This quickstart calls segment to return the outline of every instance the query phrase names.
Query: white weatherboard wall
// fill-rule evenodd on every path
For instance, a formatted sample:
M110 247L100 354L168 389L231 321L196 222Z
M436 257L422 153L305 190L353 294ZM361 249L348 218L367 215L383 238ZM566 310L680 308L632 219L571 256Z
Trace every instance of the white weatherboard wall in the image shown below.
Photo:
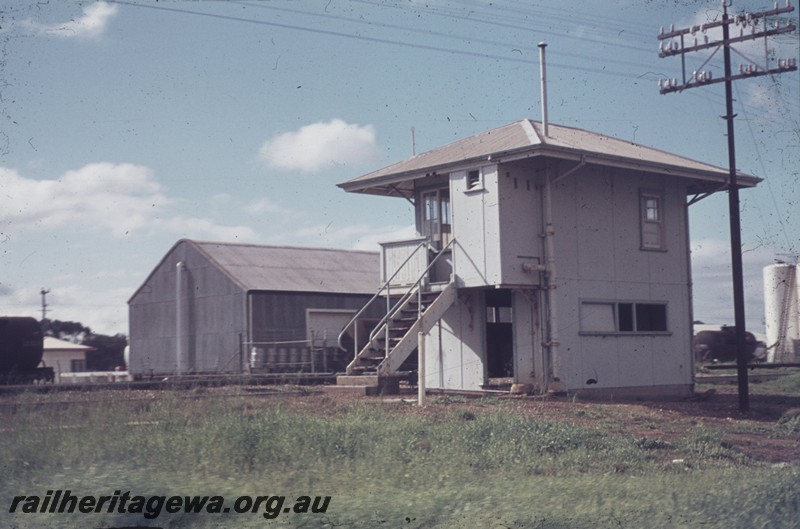
M626 171L591 168L587 167L554 185L553 200L558 287L559 357L554 361L561 371L557 374L570 390L656 387L653 392L689 392L693 381L689 295L688 244L685 191L679 179L663 180ZM590 335L582 331L580 313L581 301L636 302L666 302L668 333ZM640 249L639 194L644 190L662 194L665 229L665 251L652 251Z
M484 332L485 308L481 292L460 290L455 304L449 308L441 320L427 335L425 344L426 384L427 388L448 389L480 389L485 379L485 336Z
M534 176L532 170L512 165L488 165L481 168L481 184L475 189L467 189L467 170L451 173L451 196L453 216L453 232L457 242L455 260L461 287L478 287L495 285L514 286L529 286L539 284L539 272L523 269L523 264L538 265L541 261L541 198L534 184Z
M539 388L544 388L546 374L540 336L538 306L538 292L533 290L513 292L512 304L513 310L514 374L514 379L516 383L532 384Z

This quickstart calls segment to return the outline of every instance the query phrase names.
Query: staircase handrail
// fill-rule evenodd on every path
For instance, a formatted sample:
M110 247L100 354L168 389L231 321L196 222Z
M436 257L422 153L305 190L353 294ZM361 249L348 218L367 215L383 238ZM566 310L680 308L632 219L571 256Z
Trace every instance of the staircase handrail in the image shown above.
M421 283L431 269L445 252L450 247L454 244L456 239L452 238L437 254L432 260L416 281L408 287L405 293L395 305L389 309L383 319L378 323L370 334L369 341L372 341L380 330L382 326L386 326L385 332L386 338L386 342L385 346L388 354L389 340L389 321L396 313L408 300L413 293L415 288L417 289L418 301L418 311L421 311Z
M342 344L343 338L349 328L354 325L357 320L366 310L380 295L386 288L387 292L387 298L389 285L403 268L416 254L423 247L428 248L429 242L426 237L419 243L403 262L395 271L390 278L384 282L373 296L356 314L343 328L338 337L337 342L340 349L346 352L346 348ZM354 354L358 355L358 326L354 326Z

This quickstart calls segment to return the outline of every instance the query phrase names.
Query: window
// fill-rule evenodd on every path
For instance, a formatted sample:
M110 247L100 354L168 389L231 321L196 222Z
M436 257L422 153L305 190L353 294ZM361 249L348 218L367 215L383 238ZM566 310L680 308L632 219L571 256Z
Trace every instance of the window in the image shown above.
M467 190L473 190L482 189L481 176L481 170L472 170L467 172Z
M640 197L641 209L641 245L642 249L664 249L663 202L662 196L657 193L643 192Z
M581 318L580 328L582 333L600 334L635 333L661 333L668 332L667 319L667 305L663 303L586 301L581 304L580 320Z
M421 193L422 204L420 233L424 236L429 238L434 245L441 247L448 243L452 232L450 196L448 189L440 189L438 190L425 191Z
M86 371L86 363L84 359L70 359L70 372L82 372Z

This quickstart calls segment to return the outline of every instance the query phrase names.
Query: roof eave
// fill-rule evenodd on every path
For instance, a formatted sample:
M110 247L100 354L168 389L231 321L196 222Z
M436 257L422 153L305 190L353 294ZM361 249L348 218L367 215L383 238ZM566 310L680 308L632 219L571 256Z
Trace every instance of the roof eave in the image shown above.
M641 170L708 182L723 183L728 181L728 174L721 169L717 170L690 168L678 165L647 161L636 160L629 158L549 145L534 145L519 149L499 152L449 163L438 164L417 169L377 177L352 180L336 185L345 191L389 196L388 186L422 178L434 173L455 171L472 167L482 162L489 163L501 163L546 156L564 160L578 161L585 160L587 163L633 170ZM740 187L755 187L762 179L743 173L738 173Z

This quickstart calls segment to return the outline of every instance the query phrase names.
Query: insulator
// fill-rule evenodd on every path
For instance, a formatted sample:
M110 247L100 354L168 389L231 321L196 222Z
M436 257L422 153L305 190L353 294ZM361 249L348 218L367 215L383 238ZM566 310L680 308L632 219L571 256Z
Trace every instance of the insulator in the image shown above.
M693 40L693 46L696 47L697 47L698 43L698 41L696 37Z
M670 27L670 31L671 33L674 32L674 24L671 24Z
M704 35L704 43L707 44L708 44L709 40L708 35Z
M659 35L663 35L664 33L664 26L662 26L664 25L660 26L660 31Z
M663 88L663 84L662 79L659 79L658 82L658 88L661 89Z
M738 69L740 74L743 74L743 69L744 69L742 64L739 64L739 68Z

